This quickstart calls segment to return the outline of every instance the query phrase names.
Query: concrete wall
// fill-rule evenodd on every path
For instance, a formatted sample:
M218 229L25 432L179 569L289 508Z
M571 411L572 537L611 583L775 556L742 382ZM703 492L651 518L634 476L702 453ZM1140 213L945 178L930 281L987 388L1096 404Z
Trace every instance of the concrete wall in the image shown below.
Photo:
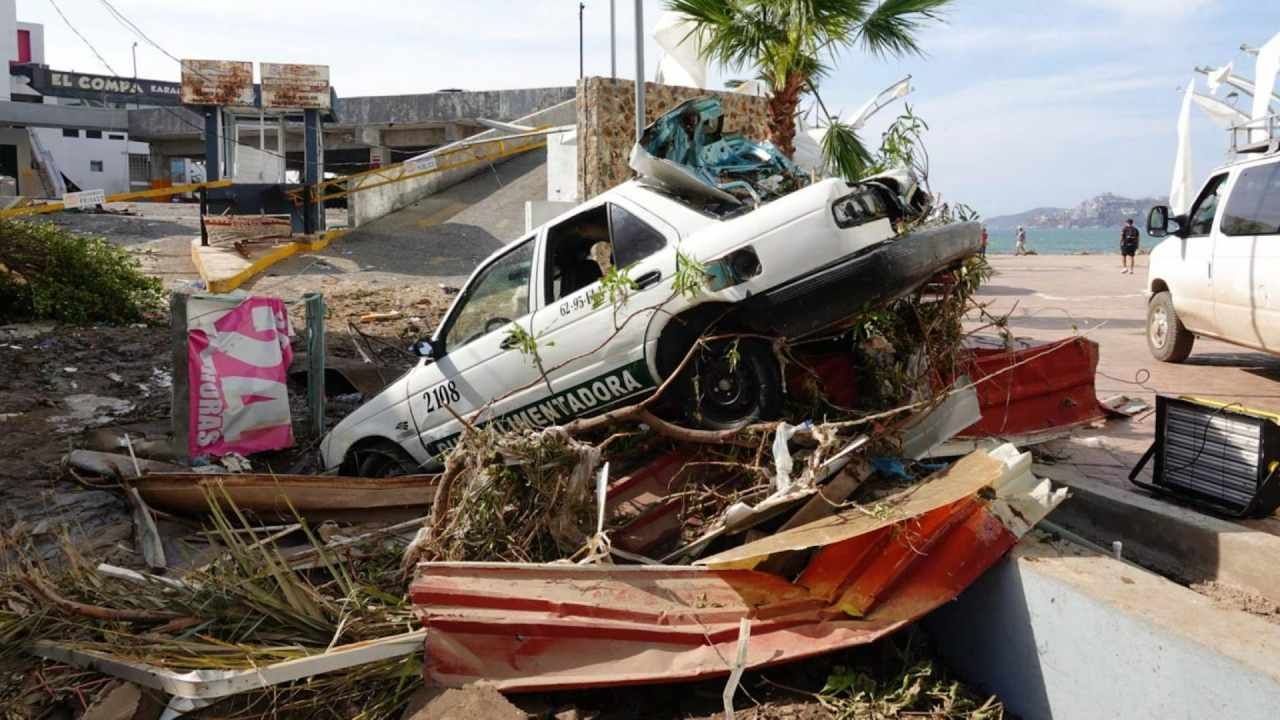
M43 25L38 23L17 22L17 30L27 30L30 38L31 62L39 64L45 64L44 33Z
M1274 717L1280 702L1280 626L1252 615L1215 606L1211 600L1144 570L1076 546L1035 540L1033 534L954 602L933 612L924 622L949 667L967 681L1000 697L1012 714L1026 719L1087 720L1114 718L1134 720Z
M16 0L0 0L0 60L4 64L6 78L4 82L0 82L0 101L9 101L11 97L11 88L8 79L8 61L16 61L18 49L17 44L17 33Z
M78 131L78 138L64 137L62 130L57 128L35 128L41 143L53 156L58 169L84 190L103 189L107 195L131 191L128 163L129 142L123 133L104 131L101 138L87 138L83 130ZM94 161L101 163L101 171L96 171L92 169ZM110 135L119 135L122 139L111 139Z
M556 202L576 202L578 198L578 144L576 131L547 135L547 201Z
M627 163L635 138L634 81L593 77L578 81L578 199L588 199L630 178L633 174ZM646 125L684 101L714 93L721 98L725 118L724 131L739 132L753 138L765 138L767 129L767 101L763 98L736 93L718 92L696 88L646 83Z
M485 162L443 171L354 193L348 197L348 223L354 228L407 206L422 198L451 186L486 169ZM576 116L575 100L568 100L548 108L513 120L517 124L533 126L555 126L572 124ZM489 130L470 137L465 142L470 143L480 140L499 138L510 134L501 131ZM534 147L543 142L542 136L513 141L517 145ZM433 152L437 153L452 147L447 145Z
M525 201L525 233L528 233L546 223L552 219L576 207L577 203L569 201Z
M508 120L525 116L574 98L575 87L547 87L489 91L433 93L406 95L339 98L335 108L338 126L386 125L446 122L482 118Z

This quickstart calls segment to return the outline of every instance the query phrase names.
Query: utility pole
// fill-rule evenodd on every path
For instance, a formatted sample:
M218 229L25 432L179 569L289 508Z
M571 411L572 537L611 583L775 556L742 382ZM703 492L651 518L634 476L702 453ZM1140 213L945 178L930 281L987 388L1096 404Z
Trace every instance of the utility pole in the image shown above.
M584 78L584 51L583 28L583 15L585 6L585 2L579 2L579 62L579 79Z
M610 0L609 24L610 32L611 79L616 79L617 75L616 60L616 39L615 8L616 0Z
M643 21L643 5L642 0L635 0L635 47L636 67L635 100L636 140L639 141L643 133L645 125L645 83L644 60Z

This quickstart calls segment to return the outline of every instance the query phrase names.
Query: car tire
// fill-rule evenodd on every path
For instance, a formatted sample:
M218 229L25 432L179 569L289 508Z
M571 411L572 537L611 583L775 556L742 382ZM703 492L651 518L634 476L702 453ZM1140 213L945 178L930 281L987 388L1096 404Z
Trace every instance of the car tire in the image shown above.
M352 450L354 468L357 476L369 478L382 478L416 474L422 472L420 466L408 453L398 446L388 441L371 444Z
M1182 323L1177 314L1171 295L1167 290L1154 294L1148 305L1146 336L1150 352L1157 360L1170 363L1180 363L1186 359L1191 352L1195 337Z
M684 396L685 415L700 427L715 430L736 429L755 421L777 417L781 413L783 399L781 371L770 344L755 339L731 340L712 341L691 359L681 386Z

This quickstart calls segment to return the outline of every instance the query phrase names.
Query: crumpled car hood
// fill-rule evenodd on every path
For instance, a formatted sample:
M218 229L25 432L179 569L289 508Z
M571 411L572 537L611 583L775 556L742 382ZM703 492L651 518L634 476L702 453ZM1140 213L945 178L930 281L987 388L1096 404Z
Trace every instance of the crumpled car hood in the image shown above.
M788 193L808 184L809 178L771 143L753 141L738 133L724 133L722 108L719 98L708 95L680 104L647 127L631 153L629 164L641 177L641 182L684 197L737 206L748 202L758 204Z

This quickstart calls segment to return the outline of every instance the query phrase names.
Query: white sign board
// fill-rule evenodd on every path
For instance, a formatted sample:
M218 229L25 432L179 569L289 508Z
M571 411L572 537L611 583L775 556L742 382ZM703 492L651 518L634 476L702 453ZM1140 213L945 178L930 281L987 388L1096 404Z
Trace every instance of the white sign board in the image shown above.
M64 208L92 209L101 204L105 204L105 191L100 189L77 192L63 194L62 201Z
M405 170L412 173L431 171L437 169L438 165L437 157L429 156L411 159L404 162Z
M329 67L325 65L316 65L273 63L259 63L262 88L262 108L305 109L330 109L331 99L329 80Z
M244 61L202 60L183 59L181 63L181 103L191 105L205 105L251 107L255 105L252 63Z

